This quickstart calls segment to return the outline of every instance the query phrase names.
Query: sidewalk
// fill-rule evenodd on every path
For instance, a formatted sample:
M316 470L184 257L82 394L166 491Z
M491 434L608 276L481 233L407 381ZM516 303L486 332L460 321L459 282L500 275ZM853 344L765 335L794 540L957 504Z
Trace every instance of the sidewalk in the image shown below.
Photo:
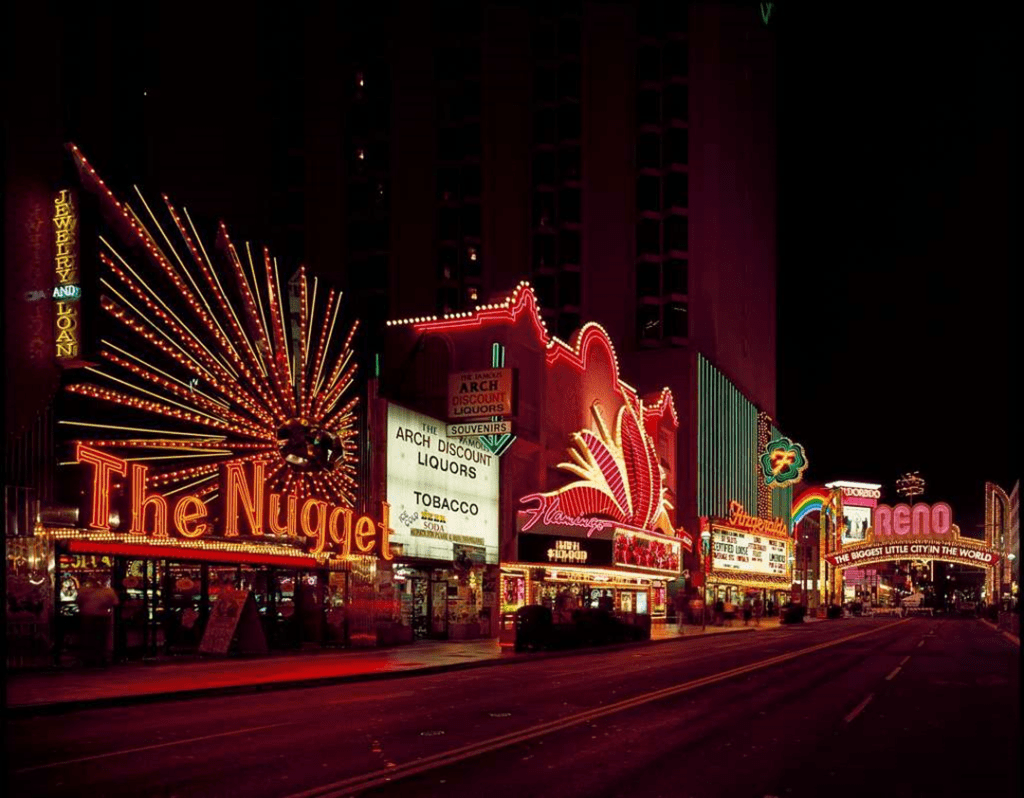
M546 658L593 654L622 648L696 639L716 634L778 629L777 617L744 627L741 620L730 626L685 626L681 636L675 623L654 623L650 641L540 653L516 653L510 648L502 648L496 639L458 642L444 641L423 641L393 648L285 653L257 658L234 657L214 660L183 660L115 665L104 668L14 672L6 673L6 710L34 713L56 712L129 703L253 692L261 690L316 686L342 682L370 680L531 661Z

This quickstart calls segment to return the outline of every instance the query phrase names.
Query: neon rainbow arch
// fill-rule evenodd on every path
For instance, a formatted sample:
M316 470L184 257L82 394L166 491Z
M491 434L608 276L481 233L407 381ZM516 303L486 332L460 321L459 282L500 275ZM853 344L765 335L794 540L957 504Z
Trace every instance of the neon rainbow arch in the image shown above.
M793 501L791 516L791 524L793 529L808 515L815 512L820 512L830 497L830 491L825 488L809 488Z

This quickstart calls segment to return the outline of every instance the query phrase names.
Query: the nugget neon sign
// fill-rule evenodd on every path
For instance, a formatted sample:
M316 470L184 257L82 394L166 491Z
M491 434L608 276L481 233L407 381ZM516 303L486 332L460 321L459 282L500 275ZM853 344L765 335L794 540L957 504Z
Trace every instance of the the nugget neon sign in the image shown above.
M376 520L367 515L357 516L351 508L333 505L321 499L267 491L265 475L266 462L229 463L222 472L223 515L218 533L229 538L244 534L261 538L268 532L272 535L303 536L312 543L311 553L319 554L330 549L341 555L374 555L390 561L390 504L382 501L380 519ZM128 477L131 518L129 534L167 539L172 531L182 538L195 539L217 533L207 506L199 497L189 494L171 500L156 492L145 489L148 467L78 444L76 448L76 462L92 466L91 502L88 512L88 526L95 530L110 531L111 492L114 475Z

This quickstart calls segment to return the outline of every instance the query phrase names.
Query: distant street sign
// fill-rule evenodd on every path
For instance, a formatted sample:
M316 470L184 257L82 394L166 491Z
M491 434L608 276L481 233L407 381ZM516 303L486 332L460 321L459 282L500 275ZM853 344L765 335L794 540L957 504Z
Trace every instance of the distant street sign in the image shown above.
M448 437L459 437L461 438L511 434L513 424L509 421L493 421L491 422L466 422L447 425L446 429Z

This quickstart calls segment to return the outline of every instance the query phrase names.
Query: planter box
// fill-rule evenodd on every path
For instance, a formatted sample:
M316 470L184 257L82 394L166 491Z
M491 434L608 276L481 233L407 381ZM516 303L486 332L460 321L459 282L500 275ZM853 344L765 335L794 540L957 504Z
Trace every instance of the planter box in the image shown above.
M411 627L403 626L399 624L378 625L377 632L377 646L383 646L410 643L413 641L413 632Z
M449 635L449 639L456 640L478 639L481 635L480 623L450 623L448 629Z

